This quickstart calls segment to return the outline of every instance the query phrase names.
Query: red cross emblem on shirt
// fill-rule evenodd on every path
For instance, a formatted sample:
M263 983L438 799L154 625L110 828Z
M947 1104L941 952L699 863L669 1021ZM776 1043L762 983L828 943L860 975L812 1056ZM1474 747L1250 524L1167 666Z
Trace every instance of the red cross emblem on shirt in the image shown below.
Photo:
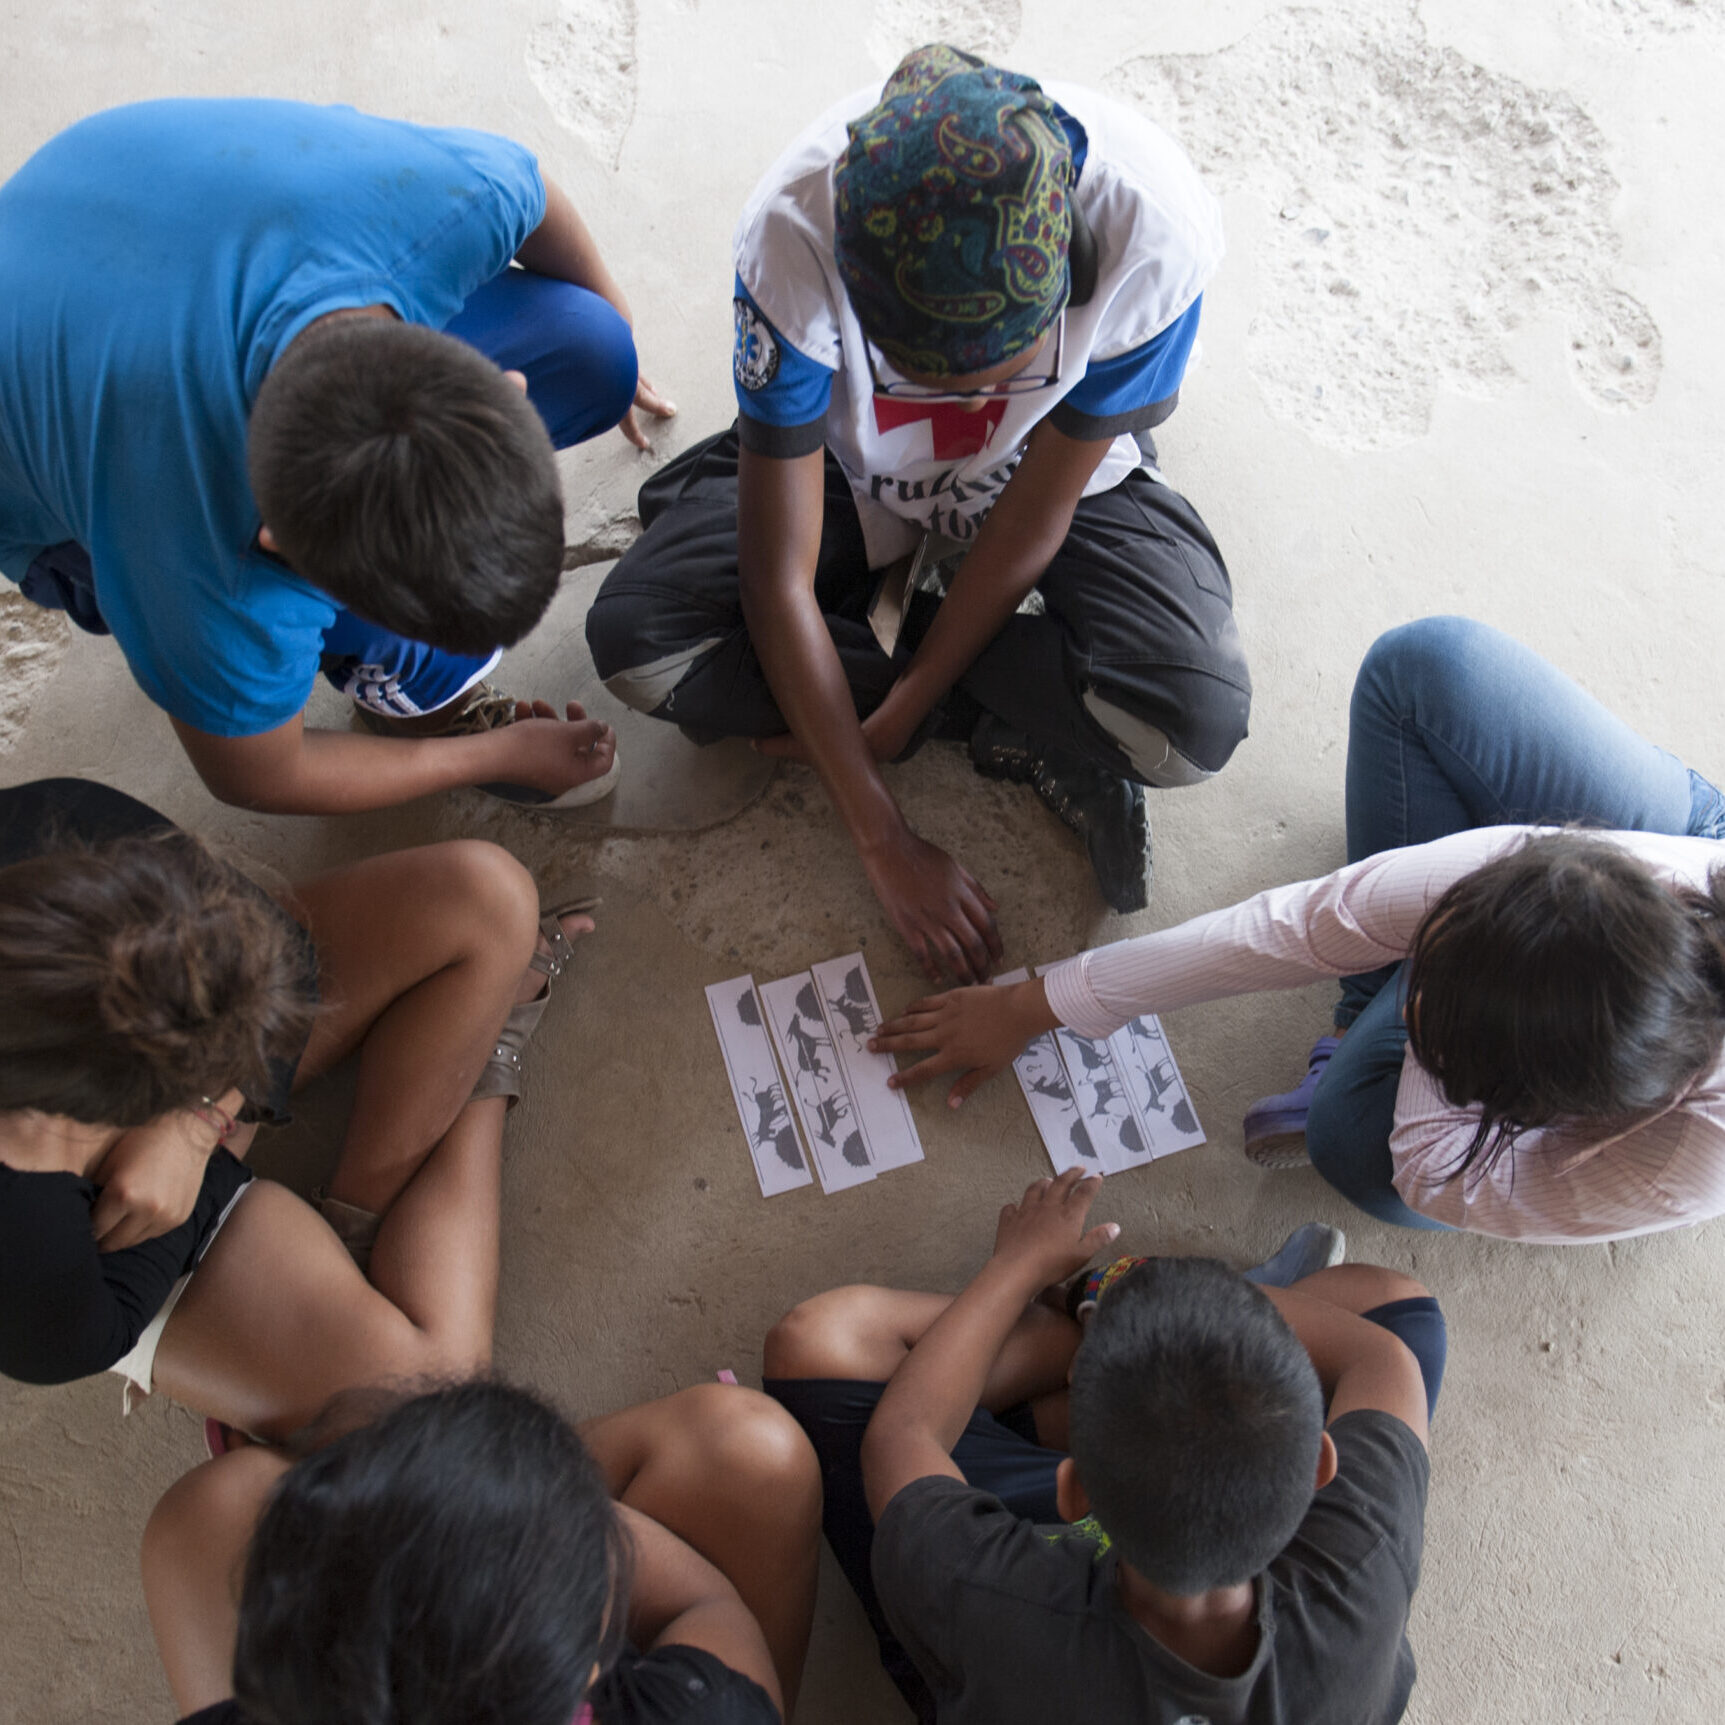
M934 458L942 460L959 459L980 453L987 445L1004 416L1008 403L1004 397L997 397L974 409L956 402L935 402L877 395L873 399L877 429L883 434L910 423L927 420L931 428Z

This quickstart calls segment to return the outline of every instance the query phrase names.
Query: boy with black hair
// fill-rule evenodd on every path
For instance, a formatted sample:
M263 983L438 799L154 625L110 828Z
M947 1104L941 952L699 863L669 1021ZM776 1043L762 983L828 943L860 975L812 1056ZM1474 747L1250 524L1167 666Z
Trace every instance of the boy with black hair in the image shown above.
M633 411L672 412L638 375L627 305L576 210L522 146L481 132L416 126L340 108L261 100L165 100L95 114L49 141L0 188L0 569L32 599L117 640L141 688L167 712L198 774L223 801L276 812L347 812L476 783L531 802L586 800L610 787L615 739L578 709L512 702L483 681L500 654L541 617L560 579L564 525L553 452L616 425L645 448ZM301 714L320 668L385 736L306 730Z
M1445 1359L1442 1315L1424 1287L1388 1269L1340 1264L1274 1287L1200 1259L1122 1260L1056 1303L1041 1297L1119 1233L1113 1223L1085 1230L1099 1181L1072 1172L1034 1185L1002 1211L993 1258L957 1298L848 1287L805 1301L776 1326L766 1342L766 1386L805 1426L822 1460L827 1537L875 1625L885 1664L925 1725L1041 1725L1063 1719L1180 1725L1389 1725L1402 1716L1415 1674L1404 1631L1419 1568L1428 1467L1424 1435ZM1088 1335L1065 1312L1091 1298Z
M744 735L817 768L881 903L928 973L980 982L1001 954L993 900L961 863L911 829L879 770L933 736L965 741L983 775L1027 782L1083 840L1103 898L1121 913L1147 904L1150 843L1143 788L1196 784L1221 770L1246 732L1251 686L1224 562L1202 519L1157 471L1148 432L1174 412L1198 327L1202 294L1223 253L1220 208L1175 142L1139 114L1083 88L1048 85L936 43L910 53L881 90L861 90L812 123L767 171L741 215L734 240L736 426L682 454L641 489L642 536L608 576L587 618L593 660L617 698L702 736ZM946 567L945 598L910 582Z

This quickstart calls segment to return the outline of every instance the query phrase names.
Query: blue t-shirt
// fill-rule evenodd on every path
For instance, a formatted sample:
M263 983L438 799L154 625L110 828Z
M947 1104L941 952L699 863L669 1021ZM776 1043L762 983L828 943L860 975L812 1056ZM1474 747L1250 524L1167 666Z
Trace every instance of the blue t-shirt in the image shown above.
M519 145L478 131L425 128L337 108L261 100L162 100L99 113L57 136L0 188L0 571L17 581L44 547L72 539L90 551L100 609L144 690L176 719L217 736L251 736L284 724L304 708L335 602L255 548L259 519L246 474L246 420L263 378L289 343L315 318L339 308L384 304L406 321L441 329L479 285L501 272L543 217L545 191L533 156Z

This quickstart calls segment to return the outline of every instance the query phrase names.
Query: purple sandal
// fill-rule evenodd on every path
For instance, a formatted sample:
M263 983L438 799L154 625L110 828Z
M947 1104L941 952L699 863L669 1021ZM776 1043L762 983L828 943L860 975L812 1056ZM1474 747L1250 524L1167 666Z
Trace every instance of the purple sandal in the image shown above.
M1250 1106L1244 1118L1244 1151L1249 1160L1264 1168L1293 1168L1308 1161L1305 1140L1308 1111L1321 1078L1340 1043L1340 1037L1326 1034L1318 1039L1310 1052L1306 1076L1293 1090L1261 1098Z

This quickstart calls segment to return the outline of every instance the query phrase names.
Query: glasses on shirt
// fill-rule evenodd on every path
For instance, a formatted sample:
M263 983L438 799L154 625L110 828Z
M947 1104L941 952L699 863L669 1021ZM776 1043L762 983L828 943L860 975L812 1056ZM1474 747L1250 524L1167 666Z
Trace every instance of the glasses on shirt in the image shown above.
M1055 348L1052 369L1046 373L1021 373L987 386L963 390L950 390L897 378L883 379L876 365L874 344L865 338L865 353L875 394L891 398L935 402L948 402L1009 397L1028 394L1051 387L1059 382L1063 357L1064 315L1062 310L1055 327Z

